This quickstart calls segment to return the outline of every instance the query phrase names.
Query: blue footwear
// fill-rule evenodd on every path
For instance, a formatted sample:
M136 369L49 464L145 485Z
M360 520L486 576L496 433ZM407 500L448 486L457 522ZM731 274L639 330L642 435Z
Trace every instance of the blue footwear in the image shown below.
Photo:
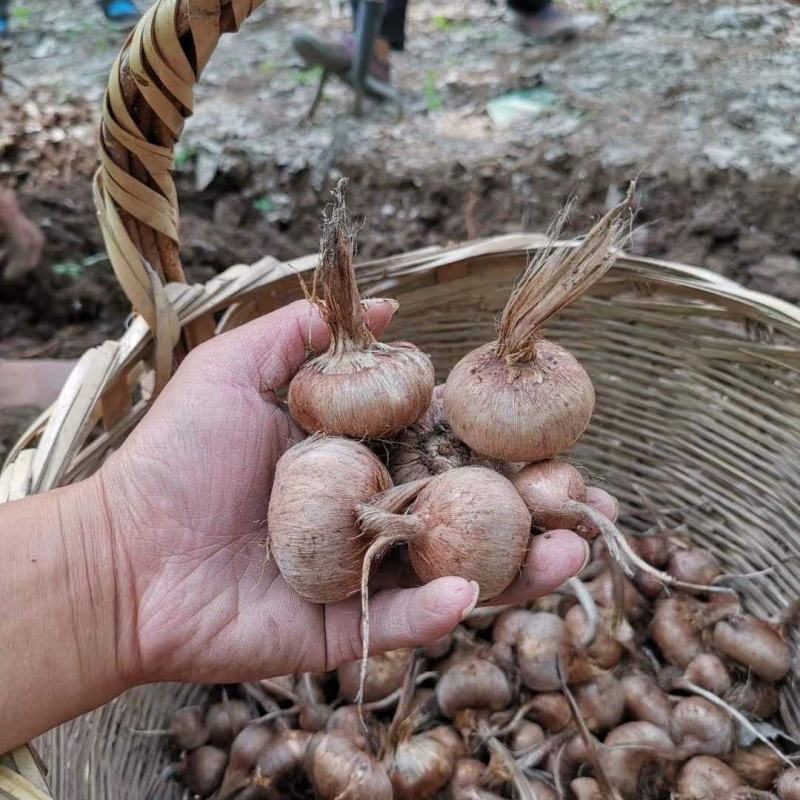
M8 17L4 14L0 14L0 39L7 37L10 33L10 29Z
M101 0L101 6L107 19L115 25L124 28L129 27L133 27L140 18L140 14L133 0Z

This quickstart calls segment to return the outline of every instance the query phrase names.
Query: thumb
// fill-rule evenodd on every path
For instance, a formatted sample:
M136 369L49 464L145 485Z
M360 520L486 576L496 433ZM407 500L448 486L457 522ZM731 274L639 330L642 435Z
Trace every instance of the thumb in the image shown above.
M380 591L370 598L370 653L377 653L430 643L449 633L470 613L477 603L479 589L477 583L456 577L444 577L417 588ZM341 664L361 658L362 653L360 599L354 598L326 606L325 629L327 660L326 669L330 670Z
M331 341L328 326L321 317L317 306L305 300L299 300L208 341L194 352L220 366L224 365L227 375L233 380L253 382L266 391L276 390L288 384L293 376L308 358L323 351ZM376 336L380 336L389 324L399 305L395 300L375 298L364 301L364 314L368 325Z

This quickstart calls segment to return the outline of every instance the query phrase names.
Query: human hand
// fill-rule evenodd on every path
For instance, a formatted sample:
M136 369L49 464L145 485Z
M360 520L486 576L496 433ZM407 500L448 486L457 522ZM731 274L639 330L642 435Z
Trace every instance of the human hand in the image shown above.
M361 655L359 599L323 606L306 602L292 591L266 556L266 516L275 465L282 452L303 436L277 398L276 391L287 384L312 350L318 353L328 345L327 329L312 305L300 301L208 342L190 354L135 431L96 476L108 508L116 589L117 661L128 683L165 679L204 682L232 682L290 673L330 669ZM376 652L428 642L447 634L475 604L476 587L458 577L443 578L421 587L399 588L403 579L390 560L382 569L377 581L382 588L371 598L371 649ZM589 552L583 541L570 531L558 531L534 538L523 573L502 597L503 603L524 601L551 591L581 569ZM367 322L378 336L388 324L394 311L388 301L373 301L366 306Z

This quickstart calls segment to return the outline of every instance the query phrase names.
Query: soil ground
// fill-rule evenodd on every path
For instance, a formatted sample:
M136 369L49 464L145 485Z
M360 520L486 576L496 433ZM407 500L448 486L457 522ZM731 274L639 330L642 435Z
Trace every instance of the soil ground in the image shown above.
M262 6L239 35L225 37L198 87L195 117L188 123L178 154L184 260L190 280L204 280L232 263L253 261L267 253L286 259L316 250L320 212L338 175L350 177L349 205L365 219L358 245L363 256L385 255L424 245L524 229L544 229L569 194L577 198L569 227L578 232L621 191L630 177L639 176L640 227L631 245L638 252L706 266L759 289L800 301L800 161L800 7L776 1L715 3L679 0L584 0L573 9L596 14L596 23L571 43L534 45L510 27L504 7L474 0L411 0L408 48L393 58L393 78L404 99L404 112L369 102L362 120L349 115L350 96L342 86L331 85L314 122L301 124L317 79L291 51L291 33L303 28L334 36L349 27L349 14L293 0L279 0ZM94 0L15 0L15 35L4 54L5 96L0 98L0 184L16 187L26 212L41 225L47 240L42 266L21 285L0 284L0 357L71 357L122 329L127 310L104 255L91 197L96 117L108 70L123 37L108 30ZM491 115L511 91L526 104L526 117L501 126Z

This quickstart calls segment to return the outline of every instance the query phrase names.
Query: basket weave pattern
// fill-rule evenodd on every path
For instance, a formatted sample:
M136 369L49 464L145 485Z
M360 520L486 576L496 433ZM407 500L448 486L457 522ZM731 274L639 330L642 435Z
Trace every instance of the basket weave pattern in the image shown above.
M779 563L770 579L740 586L750 610L773 614L800 594L800 579L788 557L800 555L800 310L788 303L750 291L703 269L624 255L599 283L554 321L550 334L576 355L590 372L599 399L594 420L572 457L621 500L623 529L641 533L655 525L676 525L718 556L729 572L748 572ZM235 265L204 285L185 285L177 247L177 200L170 173L172 150L191 107L192 88L223 32L236 30L260 1L160 0L147 13L114 65L104 112L101 158L95 189L105 239L116 274L137 311L123 336L84 353L55 404L36 420L9 455L0 477L0 503L82 479L96 470L138 422L182 355L195 345L301 296L297 275L314 269L314 255L285 264L267 257L252 265ZM202 697L203 687L167 684L137 688L105 707L48 733L36 743L49 770L47 780L32 748L23 748L0 760L0 795L29 799L179 797L177 788L155 782L163 760L161 740L135 731L162 727L173 709ZM393 296L402 303L391 338L410 339L432 356L440 379L464 352L492 338L494 322L531 250L546 243L540 234L500 236L450 248L432 248L359 265L359 282L366 295ZM794 674L782 694L782 710L792 733L800 736L800 667L794 641Z

